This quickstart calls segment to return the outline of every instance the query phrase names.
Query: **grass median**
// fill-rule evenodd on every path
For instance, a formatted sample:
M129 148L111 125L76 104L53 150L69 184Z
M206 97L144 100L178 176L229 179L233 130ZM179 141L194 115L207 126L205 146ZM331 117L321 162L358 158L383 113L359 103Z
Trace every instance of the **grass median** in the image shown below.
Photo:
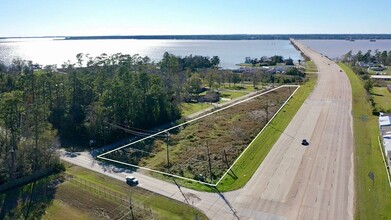
M379 130L378 127L378 118L372 115L372 110L370 104L366 99L367 95L361 80L349 67L344 64L340 63L340 67L344 70L349 78L352 88L353 104L352 108L354 136L354 159L355 167L354 171L355 181L355 210L354 219L389 219L391 215L391 191L388 182L387 176L378 143ZM369 177L369 172L374 172L374 182Z

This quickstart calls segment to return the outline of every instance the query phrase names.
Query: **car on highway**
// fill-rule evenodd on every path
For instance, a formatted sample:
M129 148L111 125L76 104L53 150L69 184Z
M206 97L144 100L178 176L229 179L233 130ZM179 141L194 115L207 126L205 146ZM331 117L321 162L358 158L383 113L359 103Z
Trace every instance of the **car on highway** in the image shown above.
M138 179L133 176L126 176L126 183L130 185L138 185L139 181L138 183Z
M305 146L308 146L309 144L309 142L305 139L303 139L301 144Z

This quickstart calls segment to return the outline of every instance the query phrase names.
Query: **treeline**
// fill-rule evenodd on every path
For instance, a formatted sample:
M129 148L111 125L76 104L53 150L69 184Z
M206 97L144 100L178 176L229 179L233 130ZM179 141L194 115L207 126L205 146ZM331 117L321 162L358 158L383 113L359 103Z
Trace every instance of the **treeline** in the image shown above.
M362 51L358 51L355 55L350 51L346 54L343 57L343 62L351 63L352 64L356 64L357 62L361 62L372 63L372 65L376 64L386 66L391 66L391 51L382 51L378 50L372 51L373 50L368 50L368 51L364 53Z
M228 34L226 35L141 35L119 36L77 36L65 37L65 40L85 40L108 39L137 39L141 40L146 39L176 40L287 40L291 38L298 39L337 39L341 40L350 39L358 40L363 39L391 39L391 34L267 34L263 35L257 34Z
M28 137L26 135L31 133L31 126L21 128L27 121L24 117L30 116L31 105L28 104L30 94L34 94L40 101L36 111L42 113L38 118L38 122L43 123L42 127L49 131L53 131L53 141L57 130L62 141L71 142L68 144L85 145L92 142L95 147L122 137L124 133L118 130L118 126L129 128L148 129L180 118L180 111L179 107L187 92L189 78L193 71L210 68L211 73L219 63L219 57L188 56L183 58L165 53L161 62L157 64L151 62L149 58L136 55L119 54L109 55L105 54L95 57L82 54L76 55L77 63L64 62L58 70L56 66L47 66L41 70L34 70L33 62L15 59L10 67L0 64L0 98L2 102L21 103L23 111L19 113L13 109L9 116L4 113L7 109L3 108L0 117L0 127L5 133L1 137L8 138L15 134L20 135L13 142L17 149L18 140ZM21 118L24 123L16 124L18 128L29 133L22 133L10 126L15 124L7 124L7 120L11 120L13 114ZM31 85L32 82L37 93L31 93L30 89L25 84ZM11 140L3 143L3 150L7 151ZM20 93L23 100L9 99ZM73 143L76 139L78 143Z
M34 70L32 62L16 59L10 67L1 66L0 77L0 184L51 166L56 166L58 162L57 148L59 144L58 138L71 144L88 146L88 143L101 144L115 139L121 136L121 132L115 131L114 125L129 127L148 128L180 118L179 104L181 100L177 96L176 88L179 83L179 76L174 72L175 66L169 61L161 65L161 71L157 72L156 67L151 65L148 58L137 56L122 55L118 54L110 56L104 55L98 57L86 59L88 66L82 67L83 61L86 57L81 54L77 54L78 64L65 63L61 72L57 72L51 65L42 70Z
M284 57L279 55L275 55L271 57L268 57L264 56L258 59L259 58L246 58L245 64L246 63L250 63L254 66L258 64L260 65L258 66L274 66L282 63L286 65L294 65L292 58L284 59ZM299 64L301 61L302 60L299 60Z
M196 56L191 55L189 56L185 56L184 58L178 57L176 57L180 66L180 70L182 71L187 69L191 69L193 71L200 68L205 68L218 67L220 60L218 56L214 56L211 58L203 56L196 55ZM163 59L168 56L170 55L166 52L163 57Z
M0 184L31 174L39 170L51 168L59 164L57 149L58 143L55 130L49 122L47 118L51 115L50 106L50 99L48 99L49 91L48 75L34 74L30 66L31 62L25 65L19 66L14 66L13 69L20 68L18 74L11 72L8 73L0 72Z

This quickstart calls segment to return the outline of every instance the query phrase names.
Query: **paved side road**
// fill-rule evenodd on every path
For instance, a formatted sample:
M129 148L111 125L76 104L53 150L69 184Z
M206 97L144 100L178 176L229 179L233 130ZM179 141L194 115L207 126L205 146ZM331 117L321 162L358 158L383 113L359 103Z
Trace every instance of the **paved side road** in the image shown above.
M338 65L297 41L293 41L302 51L313 60L319 70L318 81L315 89L299 110L248 183L241 190L225 193L212 193L198 192L137 173L133 173L140 181L139 187L143 188L192 205L200 209L211 219L345 219L353 219L353 140L351 106L352 99L350 83L345 73L341 72ZM104 164L98 164L88 153L84 152L76 155L63 154L62 159L117 179L124 181L127 172L114 169ZM305 138L310 142L308 146L301 145L301 140Z

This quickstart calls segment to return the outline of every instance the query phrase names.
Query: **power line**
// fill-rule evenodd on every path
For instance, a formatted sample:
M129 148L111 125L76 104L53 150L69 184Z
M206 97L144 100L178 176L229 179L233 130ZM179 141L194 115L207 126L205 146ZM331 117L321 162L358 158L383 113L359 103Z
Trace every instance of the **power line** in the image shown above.
M114 123L106 122L107 121L103 122L115 128L117 128L123 130L128 133L135 135L135 136L146 137L153 135L155 133L149 133L138 131L132 130L126 127L124 127L115 122ZM153 137L162 138L166 138L166 136L164 135L156 135Z

